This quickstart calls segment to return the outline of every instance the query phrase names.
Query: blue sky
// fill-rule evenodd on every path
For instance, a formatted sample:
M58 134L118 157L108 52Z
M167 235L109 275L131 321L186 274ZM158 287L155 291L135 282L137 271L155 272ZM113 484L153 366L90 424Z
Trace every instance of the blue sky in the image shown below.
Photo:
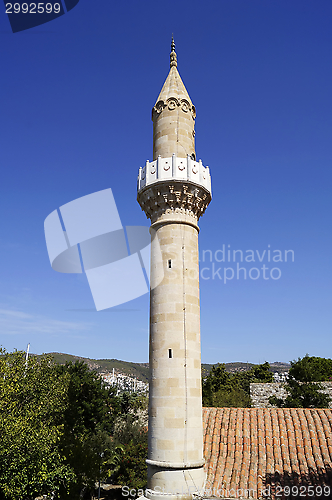
M104 312L93 312L94 305L85 275L67 275L53 272L48 259L43 228L44 219L57 207L77 198L107 188L112 188L123 225L149 225L136 200L137 169L152 158L152 133L151 110L168 72L171 33L175 37L179 71L196 108L196 153L212 174L213 199L200 223L200 250L205 252L206 279L201 279L201 315L202 361L207 363L238 361L287 361L307 354L331 358L331 246L332 116L331 101L332 3L328 0L221 0L165 2L143 1L81 0L74 9L54 21L26 31L13 34L3 9L0 13L1 116L0 120L1 210L0 261L0 342L6 349L25 349L28 342L35 353L56 351L97 358L112 358L144 362L148 360L148 295ZM264 261L246 262L247 279L236 279L236 262L218 262L224 244L225 248L265 252ZM251 278L248 271L261 266L280 268L280 279ZM267 251L292 249L295 262L267 262ZM223 277L224 267L235 269L235 278L224 283Z

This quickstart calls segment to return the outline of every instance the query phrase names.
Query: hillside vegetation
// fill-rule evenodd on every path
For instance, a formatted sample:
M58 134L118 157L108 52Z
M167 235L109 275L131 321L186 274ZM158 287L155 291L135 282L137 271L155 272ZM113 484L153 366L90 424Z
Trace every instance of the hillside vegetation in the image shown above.
M115 359L98 359L86 358L63 353L49 353L57 363L62 364L69 362L82 361L88 365L90 369L94 369L99 373L107 372L111 373L114 367L115 371L116 371L135 378L144 382L148 382L149 372L149 363L138 363L123 361ZM255 365L251 363L239 362L232 362L224 364L227 372L231 373L248 371L254 367ZM288 370L291 364L279 362L269 364L272 371L282 372ZM202 363L202 370L203 378L208 376L214 364L210 364Z
M74 363L76 361L81 361L87 364L90 369L94 369L99 373L107 372L111 373L114 367L115 371L116 371L135 378L144 382L148 382L149 370L149 363L136 363L123 361L115 359L92 359L61 353L50 353L54 360L61 365L71 361Z

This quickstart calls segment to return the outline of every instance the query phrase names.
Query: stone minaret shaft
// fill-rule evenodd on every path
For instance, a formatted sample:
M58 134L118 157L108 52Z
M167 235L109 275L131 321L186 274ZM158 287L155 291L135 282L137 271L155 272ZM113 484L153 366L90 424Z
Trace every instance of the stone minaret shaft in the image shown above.
M172 41L170 71L152 112L153 128L153 162L147 161L145 167L139 169L138 184L138 202L151 220L152 249L151 256L150 331L150 384L149 417L148 487L147 496L152 499L159 497L177 499L190 499L195 491L201 491L204 483L202 417L200 324L198 241L198 220L211 200L211 184L209 168L196 161L194 135L195 109L178 72L174 41Z

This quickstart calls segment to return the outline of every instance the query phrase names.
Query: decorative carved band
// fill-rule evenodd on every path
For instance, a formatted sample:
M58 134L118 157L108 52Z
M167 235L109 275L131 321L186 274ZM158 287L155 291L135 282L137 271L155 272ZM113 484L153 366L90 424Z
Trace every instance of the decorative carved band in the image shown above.
M181 214L194 217L198 220L204 213L211 200L211 193L203 187L189 182L173 182L158 182L148 186L140 191L139 191L137 200L144 211L147 217L151 219L152 223L164 214L170 215L175 214Z
M166 107L170 110L173 110L179 107L180 107L182 111L186 113L191 112L193 119L197 118L196 117L196 111L195 106L191 104L188 100L184 99L178 99L175 97L171 97L166 100L166 102L162 100L158 101L153 108L152 113L152 117L155 113L160 114Z

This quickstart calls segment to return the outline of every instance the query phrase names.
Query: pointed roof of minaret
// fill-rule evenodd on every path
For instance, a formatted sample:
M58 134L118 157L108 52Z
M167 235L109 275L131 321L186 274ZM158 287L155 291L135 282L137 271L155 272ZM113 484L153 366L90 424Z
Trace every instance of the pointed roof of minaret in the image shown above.
M178 99L186 99L192 105L192 102L177 69L177 55L175 51L175 45L173 35L172 38L170 58L170 70L165 82L159 95L157 101L162 101L166 102L167 98L174 97Z

